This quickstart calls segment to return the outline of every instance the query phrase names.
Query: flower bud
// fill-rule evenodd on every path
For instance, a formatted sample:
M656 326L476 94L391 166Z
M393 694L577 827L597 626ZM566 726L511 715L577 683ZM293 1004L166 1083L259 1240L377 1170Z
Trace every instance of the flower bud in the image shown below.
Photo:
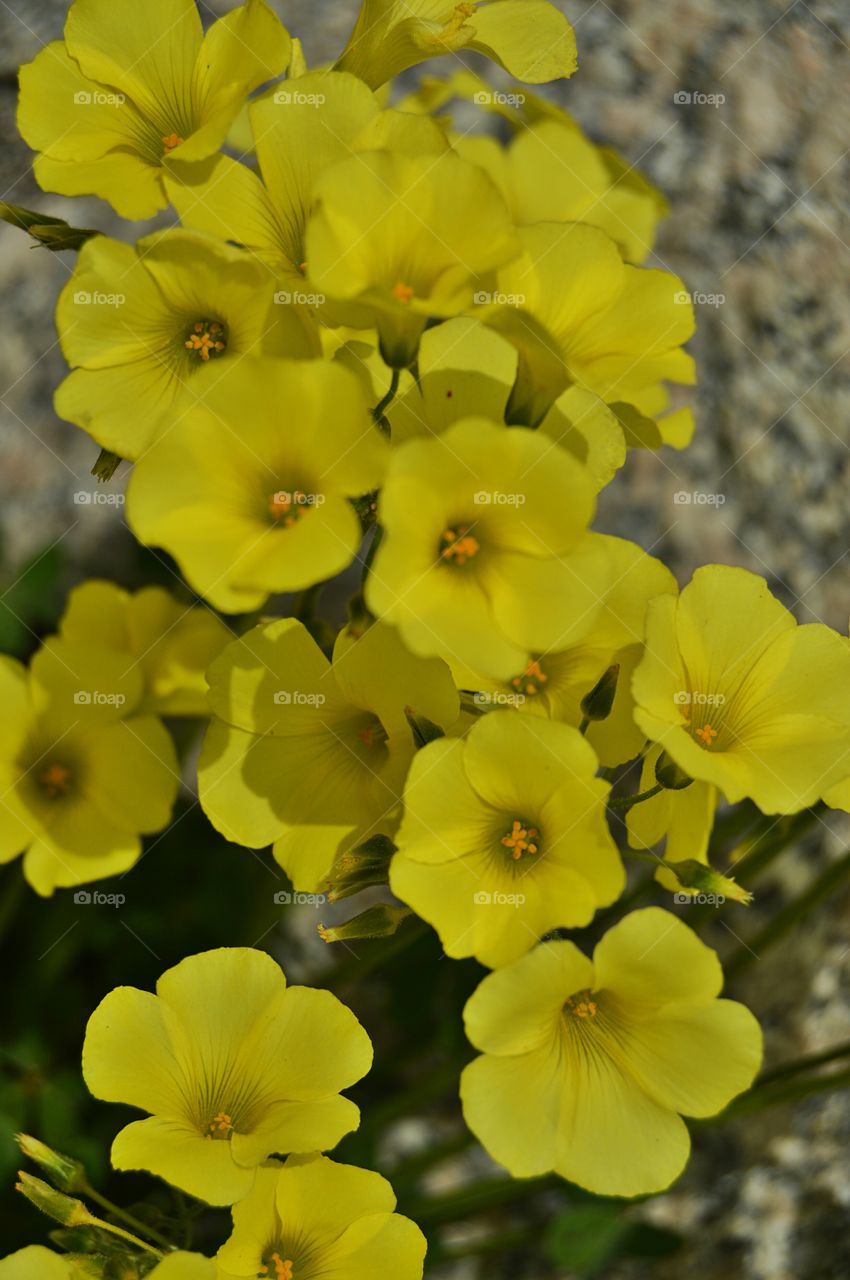
M17 1134L16 1139L22 1153L39 1166L47 1175L56 1187L65 1192L83 1191L86 1185L85 1169L80 1162L53 1150L37 1139L27 1134Z
M317 927L323 942L331 942L378 938L392 936L406 918L412 914L409 908L384 904L378 904L362 912L351 920L337 926L328 928L321 924Z
M83 1203L56 1190L43 1180L23 1172L19 1172L19 1181L15 1186L36 1208L64 1226L71 1227L90 1225L97 1222Z
M334 863L328 878L329 893L328 898L332 902L357 893L368 887L387 884L390 859L395 851L395 845L388 837L378 834L360 845L339 855Z
M416 714L411 707L405 707L405 716L411 729L417 750L431 742L445 736L444 731L437 725L423 716Z
M616 693L620 670L620 663L615 663L608 667L594 687L585 695L580 704L582 716L589 721L603 721L610 715Z
M684 772L666 752L663 750L656 763L655 770L656 779L665 789L680 790L690 785L693 779Z
M736 883L733 878L725 876L706 865L693 859L669 864L674 872L682 889L698 894L710 894L747 905L751 903L753 895Z

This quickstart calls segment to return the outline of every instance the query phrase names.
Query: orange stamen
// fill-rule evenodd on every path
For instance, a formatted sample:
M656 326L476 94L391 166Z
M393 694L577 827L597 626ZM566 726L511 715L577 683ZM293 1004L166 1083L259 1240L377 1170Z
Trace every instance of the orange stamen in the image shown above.
M525 854L537 854L539 846L533 842L539 835L538 828L528 827L519 819L513 819L511 831L501 839L502 845L511 850L512 859L518 860Z

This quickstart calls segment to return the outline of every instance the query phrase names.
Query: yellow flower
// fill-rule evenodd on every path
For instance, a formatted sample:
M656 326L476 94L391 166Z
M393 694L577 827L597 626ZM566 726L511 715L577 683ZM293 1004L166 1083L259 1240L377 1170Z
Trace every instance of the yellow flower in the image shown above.
M246 612L261 606L271 593L299 590L336 575L354 559L362 539L361 524L350 499L374 490L382 479L388 445L371 417L357 378L338 365L322 361L255 360L246 358L220 377L197 402L186 408L178 428L158 438L137 464L128 488L127 521L141 542L162 546L175 557L191 586L224 612Z
M846 776L850 760L850 649L845 638L821 624L798 625L792 615L772 596L763 578L742 569L711 564L698 570L678 598L663 596L648 605L646 650L633 678L636 723L651 740L661 745L688 776L716 786L731 804L749 796L764 813L792 813L805 808Z
M289 1157L284 1165L273 1161L258 1171L253 1192L233 1209L233 1233L217 1254L219 1280L239 1280L267 1275L270 1280L319 1280L332 1275L335 1280L363 1280L367 1277L390 1277L394 1280L421 1280L426 1241L415 1223L394 1212L396 1201L390 1184L376 1172L335 1162L316 1154Z
M80 1280L82 1273L65 1257L42 1246L35 1245L26 1247L0 1260L0 1280L32 1280L36 1276L41 1280Z
M213 24L205 36L195 0L145 0L142 5L121 0L74 0L67 15L64 40L50 43L20 73L19 129L26 142L38 153L33 171L42 189L68 196L90 194L104 197L122 217L146 219L168 204L162 182L164 160L171 155L196 162L218 151L248 93L283 70L290 56L290 38L265 0L249 0Z
M406 644L416 653L435 654L506 679L518 671L528 650L575 642L589 629L606 587L609 573L605 550L597 537L586 532L594 507L593 486L585 469L568 453L537 431L512 429L479 419L464 419L433 439L413 440L394 451L379 502L379 520L385 532L366 583L366 600L373 613L399 628Z
M421 336L430 319L455 316L471 307L477 290L486 286L496 268L516 257L521 248L502 199L486 173L453 154L412 156L384 151L363 152L323 172L315 187L316 208L307 226L306 252L309 281L335 305L341 322L360 328L378 327L382 357L393 368L406 368L415 360Z
M464 417L483 416L502 423L517 368L517 353L507 340L472 317L459 317L427 330L421 339L418 380L404 373L399 395L386 412L394 445L416 437L438 435ZM597 491L605 486L627 459L624 433L614 413L597 395L573 384L560 395L539 426L542 432L574 455L587 469ZM373 388L376 401L384 392ZM363 354L357 363L362 367Z
M497 705L579 726L584 718L581 702L611 666L619 667L613 705L606 719L591 722L585 735L604 766L618 766L639 755L646 736L635 724L631 677L642 656L646 613L649 601L659 595L675 593L678 588L670 571L659 561L628 540L598 534L598 541L607 554L611 575L610 585L600 587L601 604L582 640L568 647L528 652L510 677L499 681L452 661L450 665L458 688L478 692L483 705Z
M210 699L216 717L209 726L198 769L201 804L213 824L229 839L256 849L274 841L274 854L299 891L323 890L337 853L379 832L391 835L397 825L403 782L416 747L404 712L407 707L447 729L458 717L458 698L446 666L437 660L416 658L406 651L396 631L376 623L359 636L349 629L338 636L331 665L301 623L291 618L255 628L225 650L209 669Z
M541 222L518 229L525 253L498 273L499 297L508 301L483 311L480 318L502 331L519 351L519 371L509 407L510 421L532 426L540 422L555 399L572 380L593 391L610 404L632 406L632 414L639 418L640 398L664 380L687 383L695 381L693 359L680 348L694 330L693 309L681 281L668 272L625 265L613 240L598 228L580 223Z
M135 1107L150 1115L121 1129L112 1146L112 1163L116 1169L144 1169L212 1204L231 1204L252 1192L258 1168L272 1152L302 1152L331 1148L360 1122L357 1107L339 1094L368 1072L373 1057L369 1038L352 1013L329 992L289 986L277 963L268 954L248 948L223 948L188 957L159 977L156 995L130 987L117 987L104 998L89 1020L83 1051L83 1075L94 1097Z
M723 976L717 956L680 920L657 907L633 912L604 934L590 961L570 941L545 942L510 966L487 976L466 1005L465 1020L468 1038L482 1053L461 1074L461 1094L466 1122L492 1157L519 1178L553 1171L597 1195L634 1197L664 1190L678 1177L687 1162L691 1140L681 1116L713 1116L750 1085L762 1061L761 1031L751 1013L740 1003L718 998Z
M318 338L304 308L274 305L275 282L272 273L249 254L192 231L170 230L144 238L134 247L100 236L87 241L57 304L57 323L63 355L74 370L56 391L55 406L58 415L86 430L102 446L132 460L140 456L160 432L180 421L181 413L217 383L223 371L249 353L304 358L319 354Z
M149 586L131 594L109 581L88 580L71 592L59 628L60 636L79 645L125 656L128 667L137 665L145 682L136 711L165 716L202 716L208 713L206 669L232 636L214 613L201 607L186 607L164 588Z
M407 68L433 57L451 54L467 48L490 57L518 79L536 84L571 75L577 66L575 35L569 21L547 0L471 0L466 4L451 0L363 0L357 21L337 67L355 73L375 89Z
M50 896L56 887L69 887L126 871L136 862L142 847L139 834L155 833L168 823L180 780L172 739L156 717L135 713L142 694L142 677L137 665L128 666L126 655L91 648L88 644L55 638L47 642L32 661L29 672L12 658L0 658L0 700L5 711L0 773L0 863L22 854L24 877L41 896Z
M412 154L446 151L449 145L442 130L431 120L393 110L382 110L377 96L359 79L349 73L312 72L286 82L250 104L248 111L260 174L222 153L196 165L169 161L165 185L183 224L238 243L257 253L275 269L291 296L315 297L315 289L305 281L305 228L314 204L316 183L323 171L363 150L381 148Z
M494 710L476 722L465 739L442 738L425 746L414 758L405 788L403 818L395 841L399 851L391 862L390 884L394 893L437 929L447 955L456 958L473 956L491 968L513 962L553 928L587 926L598 907L614 902L624 886L623 867L605 820L609 784L595 777L598 759L576 729L549 721Z

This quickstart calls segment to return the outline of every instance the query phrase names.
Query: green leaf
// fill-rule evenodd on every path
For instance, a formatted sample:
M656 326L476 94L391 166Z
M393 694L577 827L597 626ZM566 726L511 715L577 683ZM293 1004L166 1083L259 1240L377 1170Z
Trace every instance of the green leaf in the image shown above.
M630 1228L623 1216L623 1208L619 1205L600 1202L570 1208L556 1217L549 1225L544 1238L544 1248L552 1261L581 1276L592 1276L618 1252Z

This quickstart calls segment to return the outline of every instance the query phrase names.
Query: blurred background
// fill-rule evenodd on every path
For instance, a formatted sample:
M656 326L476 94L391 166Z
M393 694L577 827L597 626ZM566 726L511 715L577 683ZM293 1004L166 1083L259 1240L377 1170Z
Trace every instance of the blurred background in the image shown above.
M457 1219L458 1188L499 1171L465 1141L452 1084L464 1051L459 1010L481 971L443 959L427 930L396 953L398 939L332 951L316 939L316 909L274 903L286 880L267 856L229 846L213 834L187 791L175 825L151 843L136 870L104 887L127 897L121 908L74 903L71 891L37 902L14 865L0 869L0 910L3 1038L0 1062L0 1235L3 1253L44 1236L43 1221L10 1190L19 1158L11 1137L21 1127L89 1162L92 1176L124 1204L149 1190L150 1180L110 1176L104 1156L127 1112L89 1101L79 1076L79 1056L86 1018L105 992L121 982L150 988L161 971L188 953L217 945L260 945L272 951L293 979L328 984L355 1009L377 1045L376 1069L352 1094L363 1106L367 1126L338 1153L392 1175L403 1207L433 1234L432 1280L548 1279L603 1274L611 1280L665 1280L681 1274L773 1280L844 1278L850 1209L850 1095L839 1088L695 1128L693 1161L673 1191L626 1208L549 1183L512 1189L500 1209ZM846 633L850 608L850 305L847 121L850 117L850 13L844 0L555 0L577 28L579 72L547 93L571 111L593 139L616 147L660 186L672 206L651 262L680 274L697 301L697 436L687 452L631 453L626 469L604 495L597 528L635 539L670 565L682 583L706 560L742 565L759 572L802 621L821 620ZM73 267L73 257L36 249L24 234L0 223L0 287L4 301L0 366L0 650L25 658L55 625L69 587L90 576L178 586L167 563L137 546L124 528L121 506L92 503L94 445L52 413L52 394L65 372L52 321L56 295ZM765 871L752 909L729 907L700 922L703 937L734 965L729 992L750 1004L765 1028L767 1068L850 1039L850 899L845 891L819 892L850 840L846 819L832 814ZM1 198L131 239L149 228L121 224L100 201L70 201L39 192L14 124L17 67L62 32L67 0L0 0ZM335 58L359 8L356 0L270 0L313 63ZM764 931L792 898L811 889L813 910L772 948ZM195 1244L203 1248L215 1225L201 1220ZM231 6L200 2L210 19ZM722 497L710 505L692 500L697 492ZM159 1209L174 1211L164 1190Z

